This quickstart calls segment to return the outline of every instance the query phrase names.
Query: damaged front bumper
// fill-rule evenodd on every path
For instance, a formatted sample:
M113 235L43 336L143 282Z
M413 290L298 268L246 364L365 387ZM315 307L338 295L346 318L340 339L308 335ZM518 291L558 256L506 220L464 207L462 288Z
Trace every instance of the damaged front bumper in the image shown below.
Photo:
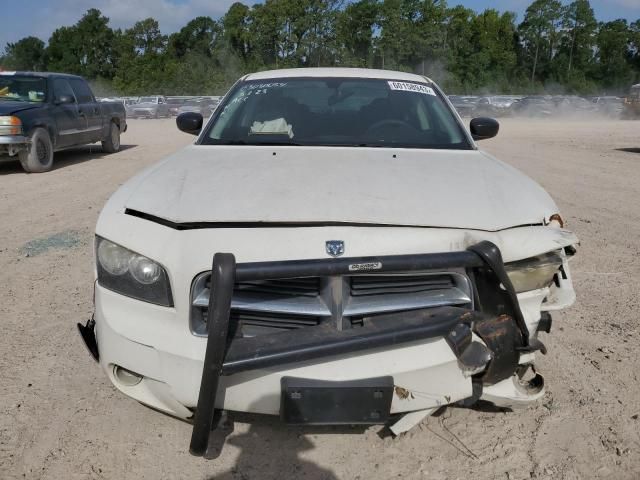
M208 448L210 432L217 422L216 401L220 376L302 362L315 361L329 357L436 338L444 338L456 357L463 375L476 375L481 383L491 385L512 377L519 366L520 354L545 349L538 339L531 337L520 308L514 288L505 270L499 248L490 242L484 240L462 252L381 257L237 264L232 254L217 253L213 260L209 306L208 338L190 448L192 455L204 455ZM237 339L230 342L229 328L233 290L236 281L294 278L329 275L347 275L355 271L406 272L451 268L465 268L475 280L474 295L483 312L447 307L381 315L363 320L363 327L339 331L323 325L269 336ZM309 379L297 379L282 377L281 412L282 419L300 418L304 423L380 423L386 421L391 411L391 397L381 378L361 386L315 386L319 394L304 393L303 385L308 387ZM367 395L377 396L380 403L365 402ZM344 397L344 388L353 390L353 397ZM356 403L363 405L350 415L345 410L351 411Z
M28 151L30 143L30 138L22 135L0 135L0 160L10 161L16 159L14 157L23 151Z
M532 381L522 382L521 377L533 352L545 348L527 326L515 292L505 271L500 251L494 244L484 241L460 252L433 254L236 264L232 254L215 254L213 263L207 340L204 358L188 359L123 339L104 319L114 315L109 309L109 298L116 295L97 286L96 309L98 339L94 337L94 323L79 327L86 344L97 358L100 345L100 362L118 388L144 403L186 418L195 406L191 453L202 456L207 450L211 431L217 424L223 408L262 413L279 413L287 423L326 424L345 423L375 424L386 423L392 413L427 412L439 406L466 399L486 398L500 405L530 402L544 394L542 378L536 375ZM275 334L235 339L231 319L231 301L235 281L295 278L328 275L348 275L354 272L399 273L449 269L464 268L473 282L474 308L439 307L365 317L360 327L340 330L330 323ZM139 384L129 387L119 384L114 373L117 365L139 373L142 378ZM137 302L129 300L131 308L123 306L120 300L118 313L134 318ZM159 368L158 364L174 369L172 378Z

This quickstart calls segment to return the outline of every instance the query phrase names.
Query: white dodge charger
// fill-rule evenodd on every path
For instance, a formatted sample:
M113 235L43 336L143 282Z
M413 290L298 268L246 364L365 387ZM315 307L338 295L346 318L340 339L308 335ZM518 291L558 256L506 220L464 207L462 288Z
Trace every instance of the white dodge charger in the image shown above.
M576 252L577 238L565 228L557 207L544 189L512 167L477 149L475 141L497 135L498 122L487 118L472 119L468 131L440 88L427 77L382 70L312 68L261 72L244 76L233 86L207 122L196 112L178 116L178 128L198 136L194 143L133 177L112 196L101 213L96 230L95 316L79 329L89 348L117 389L144 404L194 423L191 452L201 456L226 410L278 415L288 424L388 424L395 433L403 432L442 405L486 400L505 407L537 400L544 394L544 381L533 367L536 353L546 351L539 332L550 332L552 311L568 307L575 299L567 260Z

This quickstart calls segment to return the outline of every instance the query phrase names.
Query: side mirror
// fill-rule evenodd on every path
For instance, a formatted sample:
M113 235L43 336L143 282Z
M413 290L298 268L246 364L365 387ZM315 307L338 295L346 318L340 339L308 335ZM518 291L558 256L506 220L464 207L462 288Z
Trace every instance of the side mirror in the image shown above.
M57 97L56 96L54 103L58 105L75 103L75 100L73 96L69 95L61 95Z
M470 130L473 140L480 140L487 139L495 137L498 133L499 129L499 122L492 118L482 117L478 117L480 118L475 118L470 121Z
M192 112L186 112L178 115L176 119L176 123L179 130L194 135L198 135L202 129L203 123L203 117L200 113Z

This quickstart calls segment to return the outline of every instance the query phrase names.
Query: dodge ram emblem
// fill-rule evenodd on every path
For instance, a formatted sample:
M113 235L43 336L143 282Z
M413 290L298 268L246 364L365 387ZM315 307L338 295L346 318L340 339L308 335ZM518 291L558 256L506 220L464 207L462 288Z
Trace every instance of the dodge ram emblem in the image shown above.
M335 257L341 256L344 252L344 241L340 240L327 240L325 243L326 251L330 256Z

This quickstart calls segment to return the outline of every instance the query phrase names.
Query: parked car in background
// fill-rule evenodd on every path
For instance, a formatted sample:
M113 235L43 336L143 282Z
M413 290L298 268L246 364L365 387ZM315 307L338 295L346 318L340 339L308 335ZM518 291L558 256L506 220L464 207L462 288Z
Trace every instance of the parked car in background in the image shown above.
M551 331L551 312L570 306L575 298L568 261L576 253L577 237L565 227L556 205L544 189L521 172L478 149L477 141L494 137L500 129L497 120L476 117L465 126L435 82L415 74L371 69L307 68L249 73L236 83L209 120L192 111L177 116L178 129L197 136L195 142L128 181L111 197L98 218L95 241L95 317L80 328L82 337L112 383L123 393L155 409L192 421L191 453L202 456L224 410L277 415L288 424L385 424L398 435L446 404L484 400L500 406L522 405L544 397L544 379L533 367L538 352L546 353L542 333ZM395 421L391 415L411 413Z
M511 114L512 112L510 108L519 97L498 95L492 96L481 97L476 104L474 114L477 115L481 115L499 117Z
M624 118L631 119L640 118L640 84L636 84L631 87L628 95L624 98L622 117Z
M458 113L462 117L471 117L475 114L476 106L477 102L479 101L479 97L475 96L467 96L451 95L447 97L452 104Z
M92 92L88 84L82 77L56 73L30 72L0 72L0 161L14 160L18 159L26 172L45 172L53 167L54 152L73 146L101 142L104 150L109 153L117 152L120 148L120 134L126 131L127 127L125 109L121 102L98 102Z
M517 115L531 117L545 117L552 116L555 110L555 106L550 96L527 96L512 104L512 114Z
M597 112L597 106L585 98L573 95L566 95L562 96L555 96L551 98L555 106L556 111L554 113L561 115L577 115L577 116L593 114Z
M604 115L609 116L615 118L620 118L624 109L623 100L622 98L614 96L603 96L601 97L595 97L591 100L596 106L598 112Z
M216 106L217 106L218 102L214 100L206 98L198 98L185 101L183 105L178 108L178 114L189 112L196 112L207 118L211 115Z
M181 106L190 99L187 97L167 97L166 99L169 111L172 116L176 116L180 107Z
M130 118L151 118L168 117L170 116L169 107L164 96L146 96L144 97L140 97L138 102L129 108L130 114Z

